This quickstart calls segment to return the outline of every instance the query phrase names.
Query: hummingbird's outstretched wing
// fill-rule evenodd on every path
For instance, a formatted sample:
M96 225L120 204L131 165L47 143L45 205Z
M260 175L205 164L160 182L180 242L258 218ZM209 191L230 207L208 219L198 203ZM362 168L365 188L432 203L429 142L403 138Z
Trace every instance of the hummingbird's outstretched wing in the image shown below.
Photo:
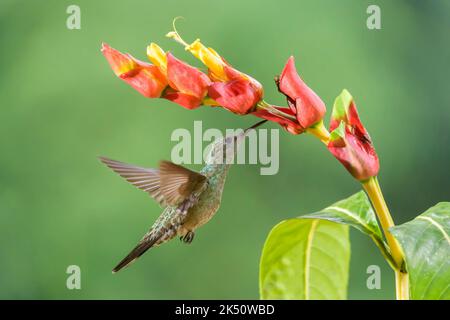
M99 157L100 161L138 188L146 192L157 201L160 205L164 206L168 205L175 206L181 203L192 195L197 194L203 190L207 183L207 178L203 175L168 161L160 161L160 169L145 168L121 162L104 157Z
M162 206L167 205L161 192L160 185L160 181L159 170L150 168L145 168L132 165L121 162L104 157L99 157L99 160L115 172L132 184L138 188L146 192Z
M207 184L207 178L203 175L194 171L192 171L184 167L168 161L161 161L159 170L160 174L160 189L165 201L172 206L178 205L189 198L196 195L198 196L205 188Z
M101 161L110 168L138 188L147 192L157 201L166 207L161 215L156 221L150 230L130 253L123 259L119 263L112 271L116 272L132 263L149 249L154 246L168 241L177 235L185 220L189 209L197 203L200 196L206 188L208 184L207 177L199 173L192 171L181 166L168 161L161 161L159 169L144 168L109 159L104 157L100 157Z

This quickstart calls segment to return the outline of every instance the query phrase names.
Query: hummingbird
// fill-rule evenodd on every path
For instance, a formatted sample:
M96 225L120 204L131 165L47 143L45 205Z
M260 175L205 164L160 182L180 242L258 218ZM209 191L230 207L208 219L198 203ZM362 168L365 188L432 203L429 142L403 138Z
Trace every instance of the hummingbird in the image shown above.
M115 273L131 264L151 248L161 245L178 236L182 242L189 244L193 241L196 229L207 223L215 214L220 206L224 185L230 165L230 160L234 157L239 145L249 131L268 121L264 120L234 135L229 135L214 142L208 155L205 160L205 165L198 173L169 161L160 161L158 169L146 168L124 163L104 157L99 157L100 161L136 187L146 192L164 208L161 214L148 231L126 257L122 259L111 272Z

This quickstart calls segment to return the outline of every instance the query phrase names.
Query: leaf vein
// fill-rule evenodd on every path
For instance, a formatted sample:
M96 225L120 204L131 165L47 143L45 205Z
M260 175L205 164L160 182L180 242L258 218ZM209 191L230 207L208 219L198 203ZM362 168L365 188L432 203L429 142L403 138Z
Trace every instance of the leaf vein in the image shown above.
M344 214L348 216L359 223L360 224L366 229L373 233L375 233L374 231L369 224L368 224L363 220L356 214L346 209L334 206L332 206L325 209L326 210L328 209L337 211Z
M445 231L443 227L437 222L433 219L429 217L421 216L420 216L416 218L419 219L428 221L434 226L442 233L444 237L447 241L448 244L450 244L450 237Z

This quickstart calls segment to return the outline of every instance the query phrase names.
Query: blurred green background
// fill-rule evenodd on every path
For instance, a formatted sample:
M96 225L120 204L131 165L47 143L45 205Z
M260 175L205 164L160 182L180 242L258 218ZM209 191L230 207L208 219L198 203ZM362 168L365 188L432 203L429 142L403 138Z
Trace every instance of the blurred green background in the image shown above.
M257 118L236 116L223 110L206 108L189 111L167 101L146 99L115 77L99 49L102 40L145 61L146 45L153 41L191 63L200 66L182 47L163 36L171 29L172 18L181 15L186 18L178 23L179 32L189 41L198 37L221 53L233 65L256 78L265 86L266 100L280 104L286 103L273 84L273 77L280 72L288 57L294 54L300 74L330 108L335 97L345 87L355 96L361 116L373 139L381 160L380 180L397 224L406 222L437 202L450 199L450 101L449 88L450 41L450 1L316 1L169 0L135 1L0 1L0 100L0 298L77 299L258 298L258 264L263 243L271 227L283 219L315 211L358 191L360 187L318 141L307 135L294 136L280 131L280 172L274 176L261 176L257 165L234 166L230 172L220 210L210 223L199 230L191 247L174 241L149 252L130 268L115 275L110 270L135 244L146 231L161 210L148 196L129 185L98 162L96 156L102 155L145 166L155 166L160 159L168 159L175 143L170 141L171 132L178 127L192 129L194 120L203 120L204 128L238 128L253 124ZM351 231L352 253L349 299L394 299L393 274L371 241L356 231ZM66 285L66 267L79 264L82 273L81 290L67 290ZM366 268L374 263L382 268L382 290L368 290ZM381 6L382 30L367 30L368 4ZM81 30L68 30L66 9L71 3L81 7Z

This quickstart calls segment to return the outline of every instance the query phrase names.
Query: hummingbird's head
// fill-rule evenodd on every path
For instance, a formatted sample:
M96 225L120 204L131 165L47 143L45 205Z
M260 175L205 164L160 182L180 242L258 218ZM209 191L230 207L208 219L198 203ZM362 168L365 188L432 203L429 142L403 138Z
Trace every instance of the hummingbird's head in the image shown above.
M248 132L254 129L260 125L266 122L268 120L264 120L244 130L240 129L235 130L234 134L227 135L223 138L218 139L212 144L211 149L207 158L206 159L206 164L229 164L233 163L234 157L243 140L244 140Z

